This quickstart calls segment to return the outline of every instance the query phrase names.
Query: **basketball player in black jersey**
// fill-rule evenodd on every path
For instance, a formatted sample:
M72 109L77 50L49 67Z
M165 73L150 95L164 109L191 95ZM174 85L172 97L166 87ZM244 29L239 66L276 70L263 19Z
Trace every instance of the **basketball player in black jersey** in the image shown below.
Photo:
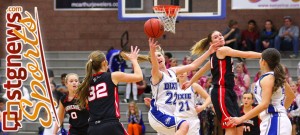
M58 114L59 119L61 123L62 125L65 113L68 113L70 117L69 120L70 128L68 134L71 135L87 135L88 123L89 114L87 110L85 108L81 108L78 104L78 100L76 96L76 88L77 90L79 84L79 80L78 75L73 73L69 73L66 77L66 84L68 91L68 93L62 96L60 100ZM56 123L53 131L53 135L56 135L58 131L58 127Z
M240 116L239 108L237 102L237 98L236 94L233 90L234 84L233 61L231 57L254 58L261 58L261 53L252 52L250 51L246 52L235 50L229 47L225 46L224 36L218 31L214 31L205 38L196 43L192 48L191 54L201 54L205 50L211 45L219 44L217 45L221 47L214 53L210 55L210 59L193 77L189 82L187 82L183 85L183 89L190 87L192 83L196 82L207 70L211 69L213 89L212 88L211 97L212 101L217 117L221 123L222 126L225 130L226 135L235 135L237 132L236 127L232 127L232 125L227 125L228 120L224 119L234 116Z
M86 101L88 101L89 111L90 115L88 133L90 135L126 135L128 134L121 123L119 122L120 114L119 103L117 83L122 82L128 82L126 83L134 82L138 82L143 79L143 75L140 67L137 60L139 49L131 47L131 53L127 55L128 59L132 62L134 73L112 72L107 72L108 68L108 63L105 57L105 54L100 51L95 51L90 54L88 58L89 60L86 65L86 70L87 74L83 82L79 87L78 91L79 101L80 106L82 107L86 106Z
M249 120L243 122L243 124L242 124L244 129L243 130L243 135L259 135L260 133L259 124L260 126L260 121L259 116L255 116ZM247 113L255 107L256 107L256 105L252 103L254 103L254 94L250 92L244 92L242 100L243 104L240 108L240 112L242 116L243 115Z

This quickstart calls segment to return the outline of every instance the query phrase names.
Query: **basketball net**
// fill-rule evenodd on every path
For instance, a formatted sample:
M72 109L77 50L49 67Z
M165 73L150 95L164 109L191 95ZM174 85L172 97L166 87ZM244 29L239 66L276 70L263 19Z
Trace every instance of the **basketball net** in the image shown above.
M156 5L158 6L154 6L153 9L155 13L162 23L163 23L164 27L164 31L168 31L174 34L175 34L175 25L178 14L180 7L181 6L167 5Z

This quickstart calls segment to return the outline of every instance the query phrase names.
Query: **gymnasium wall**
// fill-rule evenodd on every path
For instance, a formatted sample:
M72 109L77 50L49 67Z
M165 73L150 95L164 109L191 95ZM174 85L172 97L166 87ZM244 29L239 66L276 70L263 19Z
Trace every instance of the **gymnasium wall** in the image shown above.
M43 40L46 51L80 51L97 50L95 49L106 51L111 46L115 46L115 48L120 48L120 37L123 32L127 30L129 31L130 44L139 46L144 51L148 50L147 39L143 31L143 27L144 21L131 21L129 22L119 21L117 15L117 11L54 11L53 0L0 0L0 16L1 14L0 30L1 52L4 52L5 38L5 10L8 5L22 5L24 9L33 13L33 7L37 5L39 12ZM265 20L270 19L274 21L275 25L279 28L283 23L283 16L290 15L294 17L294 21L296 24L300 24L300 9L288 10L231 10L231 0L227 0L227 17L222 20L195 20L181 21L176 24L176 34L167 33L165 39L159 39L159 41L165 50L188 50L195 42L204 37L212 30L223 30L227 25L228 20L233 19L237 20L239 23L240 29L245 29L247 25L247 21L250 19L255 19L260 27L262 27ZM210 2L210 0L205 0L206 2ZM3 53L0 53L3 57Z

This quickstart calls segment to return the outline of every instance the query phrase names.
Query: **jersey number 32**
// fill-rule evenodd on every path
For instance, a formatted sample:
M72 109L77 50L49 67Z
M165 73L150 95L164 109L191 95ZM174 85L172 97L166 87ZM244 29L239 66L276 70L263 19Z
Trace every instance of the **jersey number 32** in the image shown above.
M89 94L88 99L89 101L93 101L93 100L105 97L109 96L108 95L106 83L100 83L95 86L91 86L89 90Z

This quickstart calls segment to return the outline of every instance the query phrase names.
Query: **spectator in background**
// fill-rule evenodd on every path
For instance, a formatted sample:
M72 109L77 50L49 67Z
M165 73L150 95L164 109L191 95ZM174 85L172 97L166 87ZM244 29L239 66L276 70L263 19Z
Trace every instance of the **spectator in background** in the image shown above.
M166 52L164 55L165 59L165 64L167 69L171 67L171 60L169 60L173 57L171 53L170 52Z
M107 52L106 57L106 58L108 62L108 67L110 72L119 71L124 72L125 68L127 67L126 62L126 61L121 58L119 54L120 54L121 51L113 48L112 46Z
M228 27L223 31L222 35L224 35L225 45L230 47L234 49L237 49L238 44L240 37L240 30L238 28L238 22L235 20L230 20L228 24Z
M294 53L290 55L291 58L295 58L298 57L299 39L299 30L298 26L296 26L292 25L292 18L289 16L285 16L284 19L284 26L281 27L279 31L278 36L276 36L275 41L275 48L280 51L293 50Z
M292 77L290 76L288 68L284 65L282 65L283 68L285 72L285 76L286 80L288 83L292 82Z
M239 50L246 51L255 51L256 42L259 37L259 34L256 22L255 20L249 20L248 22L248 26L246 30L242 31L241 40L241 44Z
M296 96L296 97L288 110L287 110L289 118L291 119L292 125L292 135L296 135L296 127L298 126L299 129L300 125L300 116L299 118L300 114L300 97L299 92L297 87L296 82L290 82L290 86Z
M187 65L192 63L193 61L192 57L190 56L185 56L183 60L183 65ZM188 73L188 79L190 80L193 76L198 70L197 68L196 70L190 71Z
M236 93L238 97L238 101L242 101L241 100L242 98L242 94L247 91L248 91L248 90L250 86L250 76L247 69L245 64L242 62L240 62L236 64L236 72L235 85L239 88L234 90L237 90ZM241 102L237 102L239 103Z
M58 91L65 94L68 92L67 88L65 84L65 80L67 75L67 73L63 73L62 75L61 73L61 85L58 85L57 88Z
M178 63L176 58L171 58L170 61L170 67L174 67L178 65L177 63Z
M145 133L145 126L143 121L142 112L143 111L139 110L137 104L134 102L130 102L128 106L127 116L128 118L128 134L131 135L141 135Z
M49 80L51 83L54 79L54 74L53 70L49 69L48 70L48 74Z
M181 64L186 65L191 64L193 61L192 57L190 56L185 56L183 60L183 63Z
M277 34L277 32L274 26L273 27L273 22L270 20L266 20L265 23L264 28L261 32L260 34L260 38L257 40L256 44L256 48L255 48L257 52L261 52L266 49L269 48L274 48L274 41Z
M138 96L139 101L143 102L144 94L146 90L147 86L147 84L145 80L143 79L142 81L135 83L137 84L137 88Z

